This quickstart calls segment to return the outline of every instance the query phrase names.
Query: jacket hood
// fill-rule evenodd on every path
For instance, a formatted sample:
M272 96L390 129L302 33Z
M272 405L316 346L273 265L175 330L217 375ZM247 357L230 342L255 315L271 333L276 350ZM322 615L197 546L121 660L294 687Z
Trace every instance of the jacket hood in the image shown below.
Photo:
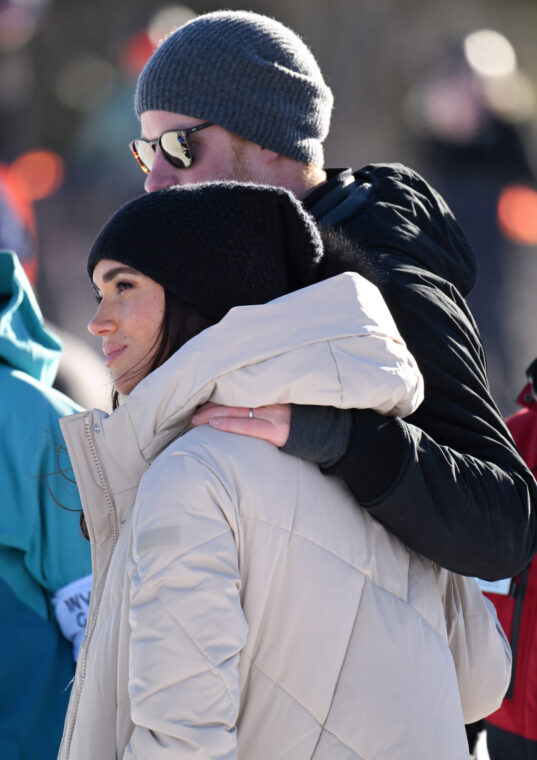
M347 273L284 296L264 305L233 308L222 321L189 341L174 356L137 386L126 401L126 408L131 418L137 420L138 439L145 458L152 460L160 448L159 436L169 437L170 426L176 433L185 432L195 408L209 400L226 405L254 407L275 403L293 403L335 406L341 408L372 408L384 414L407 416L422 401L423 386L417 366L409 353L377 288L359 275ZM385 354L386 364L380 362L380 353ZM155 413L147 415L148 403Z
M423 382L415 361L407 349L377 288L358 274L346 273L284 296L266 304L233 308L221 321L190 340L160 367L141 381L119 407L109 416L98 410L62 419L61 426L73 464L77 473L76 439L81 435L80 418L84 418L87 431L98 430L99 447L106 452L107 469L114 479L112 491L124 491L135 484L143 472L169 443L187 430L194 410L207 401L233 406L257 407L274 403L290 403L326 405L342 408L370 408L385 414L407 416L420 404L423 397Z
M12 251L0 251L0 360L17 370L23 371L35 379L49 386L54 382L61 355L62 345L58 338L44 326L42 314L25 273L16 255Z
M372 164L353 174L348 169L330 177L323 192L322 188L305 205L322 225L350 226L367 259L385 254L395 257L404 266L417 266L451 283L465 296L474 286L477 275L477 261L473 249L444 200L419 174L401 164Z

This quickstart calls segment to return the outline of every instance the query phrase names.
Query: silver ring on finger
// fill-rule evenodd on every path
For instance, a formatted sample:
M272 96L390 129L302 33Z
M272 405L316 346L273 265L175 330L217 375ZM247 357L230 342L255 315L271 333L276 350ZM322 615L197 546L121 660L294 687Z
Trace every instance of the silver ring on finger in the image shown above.
M254 417L253 410L253 408L249 408L248 414L248 418L251 419Z

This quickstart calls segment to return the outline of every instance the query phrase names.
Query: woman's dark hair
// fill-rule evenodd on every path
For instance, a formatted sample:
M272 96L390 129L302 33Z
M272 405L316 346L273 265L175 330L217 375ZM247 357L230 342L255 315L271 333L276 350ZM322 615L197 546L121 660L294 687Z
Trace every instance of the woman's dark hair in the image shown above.
M183 345L197 334L213 324L215 320L205 316L170 291L165 289L165 308L161 327L148 354L152 355L147 364L146 375L160 366ZM356 248L344 234L331 227L321 228L321 232L325 253L317 274L317 280L322 280L348 270L357 271L375 283L376 273L367 255ZM119 394L115 389L112 394L112 408L116 409L119 404ZM83 513L81 519L82 533L89 539Z
M161 365L186 342L215 322L210 319L169 291L165 289L165 309L161 327L157 335L152 349L157 349L147 368L147 375ZM80 525L82 533L86 539L90 540L83 511L80 517ZM112 408L116 409L119 404L119 394L115 389L112 394Z
M374 255L351 239L341 230L331 226L319 227L324 249L324 254L317 269L316 276L318 282L348 271L356 272L377 286L386 281L386 277L379 265L379 254Z
M202 331L213 324L214 320L207 317L181 299L169 290L165 290L165 309L161 327L151 349L151 353L156 349L154 355L148 364L146 374L150 373L162 364L185 343ZM115 389L112 394L112 408L116 409L119 404L119 394Z

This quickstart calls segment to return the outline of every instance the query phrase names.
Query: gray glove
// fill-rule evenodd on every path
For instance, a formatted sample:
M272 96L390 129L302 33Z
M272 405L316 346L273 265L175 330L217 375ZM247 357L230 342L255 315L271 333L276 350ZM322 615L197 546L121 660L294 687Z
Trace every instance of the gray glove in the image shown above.
M289 437L285 445L280 449L284 452L308 461L314 462L324 467L329 467L340 459L348 449L351 426L351 411L329 407L291 404L291 416Z

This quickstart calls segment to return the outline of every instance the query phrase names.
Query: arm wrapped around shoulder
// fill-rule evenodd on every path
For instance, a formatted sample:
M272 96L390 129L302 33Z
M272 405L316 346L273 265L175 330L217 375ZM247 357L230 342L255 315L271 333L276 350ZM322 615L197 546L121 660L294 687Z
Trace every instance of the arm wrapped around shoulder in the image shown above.
M508 641L499 623L494 607L490 601L484 597L474 579L439 569L439 580L442 588L449 646L455 663L465 724L474 723L498 709L508 688L511 674L512 656Z

